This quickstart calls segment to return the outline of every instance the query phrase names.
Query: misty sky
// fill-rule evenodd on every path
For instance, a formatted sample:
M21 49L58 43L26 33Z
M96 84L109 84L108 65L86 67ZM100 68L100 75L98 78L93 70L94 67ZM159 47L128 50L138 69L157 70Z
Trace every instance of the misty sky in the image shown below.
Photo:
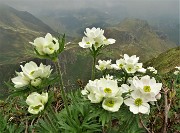
M149 15L147 14L162 15L174 15L178 17L179 19L179 0L0 0L0 3L4 3L9 5L19 10L29 11L30 12L34 14L41 12L51 11L56 10L75 10L83 8L96 8L105 11L106 9L109 10L119 8L123 8L131 12L131 15L135 14L144 15L142 14Z

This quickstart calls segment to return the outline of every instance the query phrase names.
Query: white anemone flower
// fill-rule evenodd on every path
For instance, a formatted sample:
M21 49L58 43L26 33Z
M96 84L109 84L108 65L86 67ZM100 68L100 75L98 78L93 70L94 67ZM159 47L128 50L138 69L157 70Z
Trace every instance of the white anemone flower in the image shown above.
M97 84L98 80L97 79L93 81L89 80L89 83L85 86L84 90L81 91L82 95L87 95L89 100L92 102L90 103L100 103L102 101L103 97L103 96L100 92L98 88L98 82Z
M32 61L29 61L31 62L25 64L24 66L20 65L22 70L22 72L17 72L17 77L11 79L14 84L15 84L14 87L17 88L18 88L31 84L31 85L36 87L40 85L42 81L43 78L48 78L50 75L52 71L51 67L49 64L48 66L44 65L41 63L39 67L38 67L36 63Z
M117 112L122 104L123 102L123 98L121 97L114 97L112 98L105 98L102 103L102 107L106 110L112 112Z
M130 55L124 54L124 57L125 63L130 64L134 64L138 63L139 57L136 57L136 55L128 56Z
M23 72L19 72L19 74L17 71L17 75L19 75L11 79L14 84L14 87L17 88L23 87L29 84L30 81L29 78L28 78L25 76L24 76Z
M98 88L101 93L103 96L104 97L116 97L117 95L121 95L122 93L120 86L119 88L118 85L117 80L114 80L102 78L98 81Z
M44 109L44 105L47 103L48 99L48 93L43 93L40 95L39 93L35 92L32 93L27 97L26 102L29 106L28 111L29 113L33 114L37 114L43 110Z
M178 71L174 71L174 75L178 75L180 72Z
M125 69L127 73L135 73L137 70L136 66L133 64L127 64L124 66L124 70Z
M107 39L106 38L103 40L103 44L106 45L114 44L116 41L116 40L111 38Z
M111 60L106 60L108 61L103 60L99 60L98 63L100 64L95 66L98 70L102 71L106 69L111 69Z
M155 74L157 74L157 70L153 67L148 67L147 69L151 72Z
M150 105L149 105L144 97L144 96L139 90L135 90L137 91L133 91L131 94L131 97L125 100L124 99L124 103L128 106L129 106L130 111L134 113L132 114L136 114L140 113L145 114L149 114L150 110Z
M142 79L134 79L133 81L133 85L136 86L134 87L138 89L144 94L148 101L156 101L156 100L155 96L159 93L162 87L162 83L156 83L156 81L154 77L153 78L149 78L151 77L147 75L142 77L140 78Z
M41 71L38 76L42 78L48 78L50 75L52 71L51 67L49 64L48 66L44 65L41 63L39 67L40 72Z
M42 81L41 78L37 78L32 80L31 81L31 85L36 87L40 85Z
M178 67L179 66L174 67L179 70L180 70L180 66Z
M116 64L113 64L111 65L113 69L114 68L115 70L119 70L122 69L125 65L125 60L123 59L118 59L120 60L116 60Z
M137 70L139 71L137 72L146 73L146 69L145 68L141 68Z
M50 33L47 33L45 37L46 38L40 37L35 39L34 42L28 42L33 45L34 45L36 49L40 55L44 55L48 54L49 55L54 53L55 52L59 49L59 43L57 39L53 37L52 36Z
M102 30L102 29L93 27L92 29L88 28L86 28L86 32L83 33L89 38L99 38L100 36L100 39L103 35L104 34L104 30Z
M31 61L30 62L25 64L24 66L20 65L23 73L24 73L24 75L31 79L33 79L37 78L36 72L40 69L39 68L35 62Z
M121 87L122 94L123 93L129 93L133 91L134 89L134 87L132 86L130 86L126 84L122 84Z
M84 37L83 37L81 42L79 42L79 46L83 48L91 48L92 46L95 42L92 38Z

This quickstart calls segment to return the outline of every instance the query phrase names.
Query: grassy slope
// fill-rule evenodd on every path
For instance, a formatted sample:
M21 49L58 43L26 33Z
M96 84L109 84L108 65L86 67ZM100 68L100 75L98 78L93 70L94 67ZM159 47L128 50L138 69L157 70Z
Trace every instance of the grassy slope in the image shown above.
M171 49L163 53L162 53L158 56L157 57L150 60L145 63L146 66L152 66L154 67L162 73L166 73L172 70L177 66L180 66L180 47L176 47L176 48Z

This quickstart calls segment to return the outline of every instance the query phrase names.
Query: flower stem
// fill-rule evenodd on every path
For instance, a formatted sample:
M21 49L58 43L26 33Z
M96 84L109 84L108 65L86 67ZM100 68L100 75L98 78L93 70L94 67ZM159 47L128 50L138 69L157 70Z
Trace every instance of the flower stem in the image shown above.
M145 128L148 133L151 133L144 123L142 119L142 114L139 114L140 121L141 125Z
M53 63L55 63L56 69L59 75L60 80L59 81L60 88L62 96L63 101L65 106L65 108L67 112L68 116L70 116L70 112L68 106L67 98L66 97L63 83L62 74L61 72L59 60L58 60Z
M164 91L164 104L165 102L164 109L165 107L164 112L164 122L163 133L167 133L167 129L168 117L168 111L169 111L168 106L168 102L167 98L168 100L167 95L168 89L165 88Z
M91 80L94 80L95 78L95 71L96 59L96 55L93 56L93 60L92 71Z

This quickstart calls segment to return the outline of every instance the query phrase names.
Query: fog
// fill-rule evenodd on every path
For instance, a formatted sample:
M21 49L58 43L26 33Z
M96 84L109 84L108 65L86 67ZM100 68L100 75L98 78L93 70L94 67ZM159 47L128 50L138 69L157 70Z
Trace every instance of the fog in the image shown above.
M177 18L179 18L179 0L0 0L0 3L3 3L11 6L19 10L27 11L30 12L34 15L51 11L64 10L68 11L69 10L75 10L92 8L97 9L103 11L114 10L114 12L120 10L126 13L127 17L135 16L140 17L152 17L167 16Z

